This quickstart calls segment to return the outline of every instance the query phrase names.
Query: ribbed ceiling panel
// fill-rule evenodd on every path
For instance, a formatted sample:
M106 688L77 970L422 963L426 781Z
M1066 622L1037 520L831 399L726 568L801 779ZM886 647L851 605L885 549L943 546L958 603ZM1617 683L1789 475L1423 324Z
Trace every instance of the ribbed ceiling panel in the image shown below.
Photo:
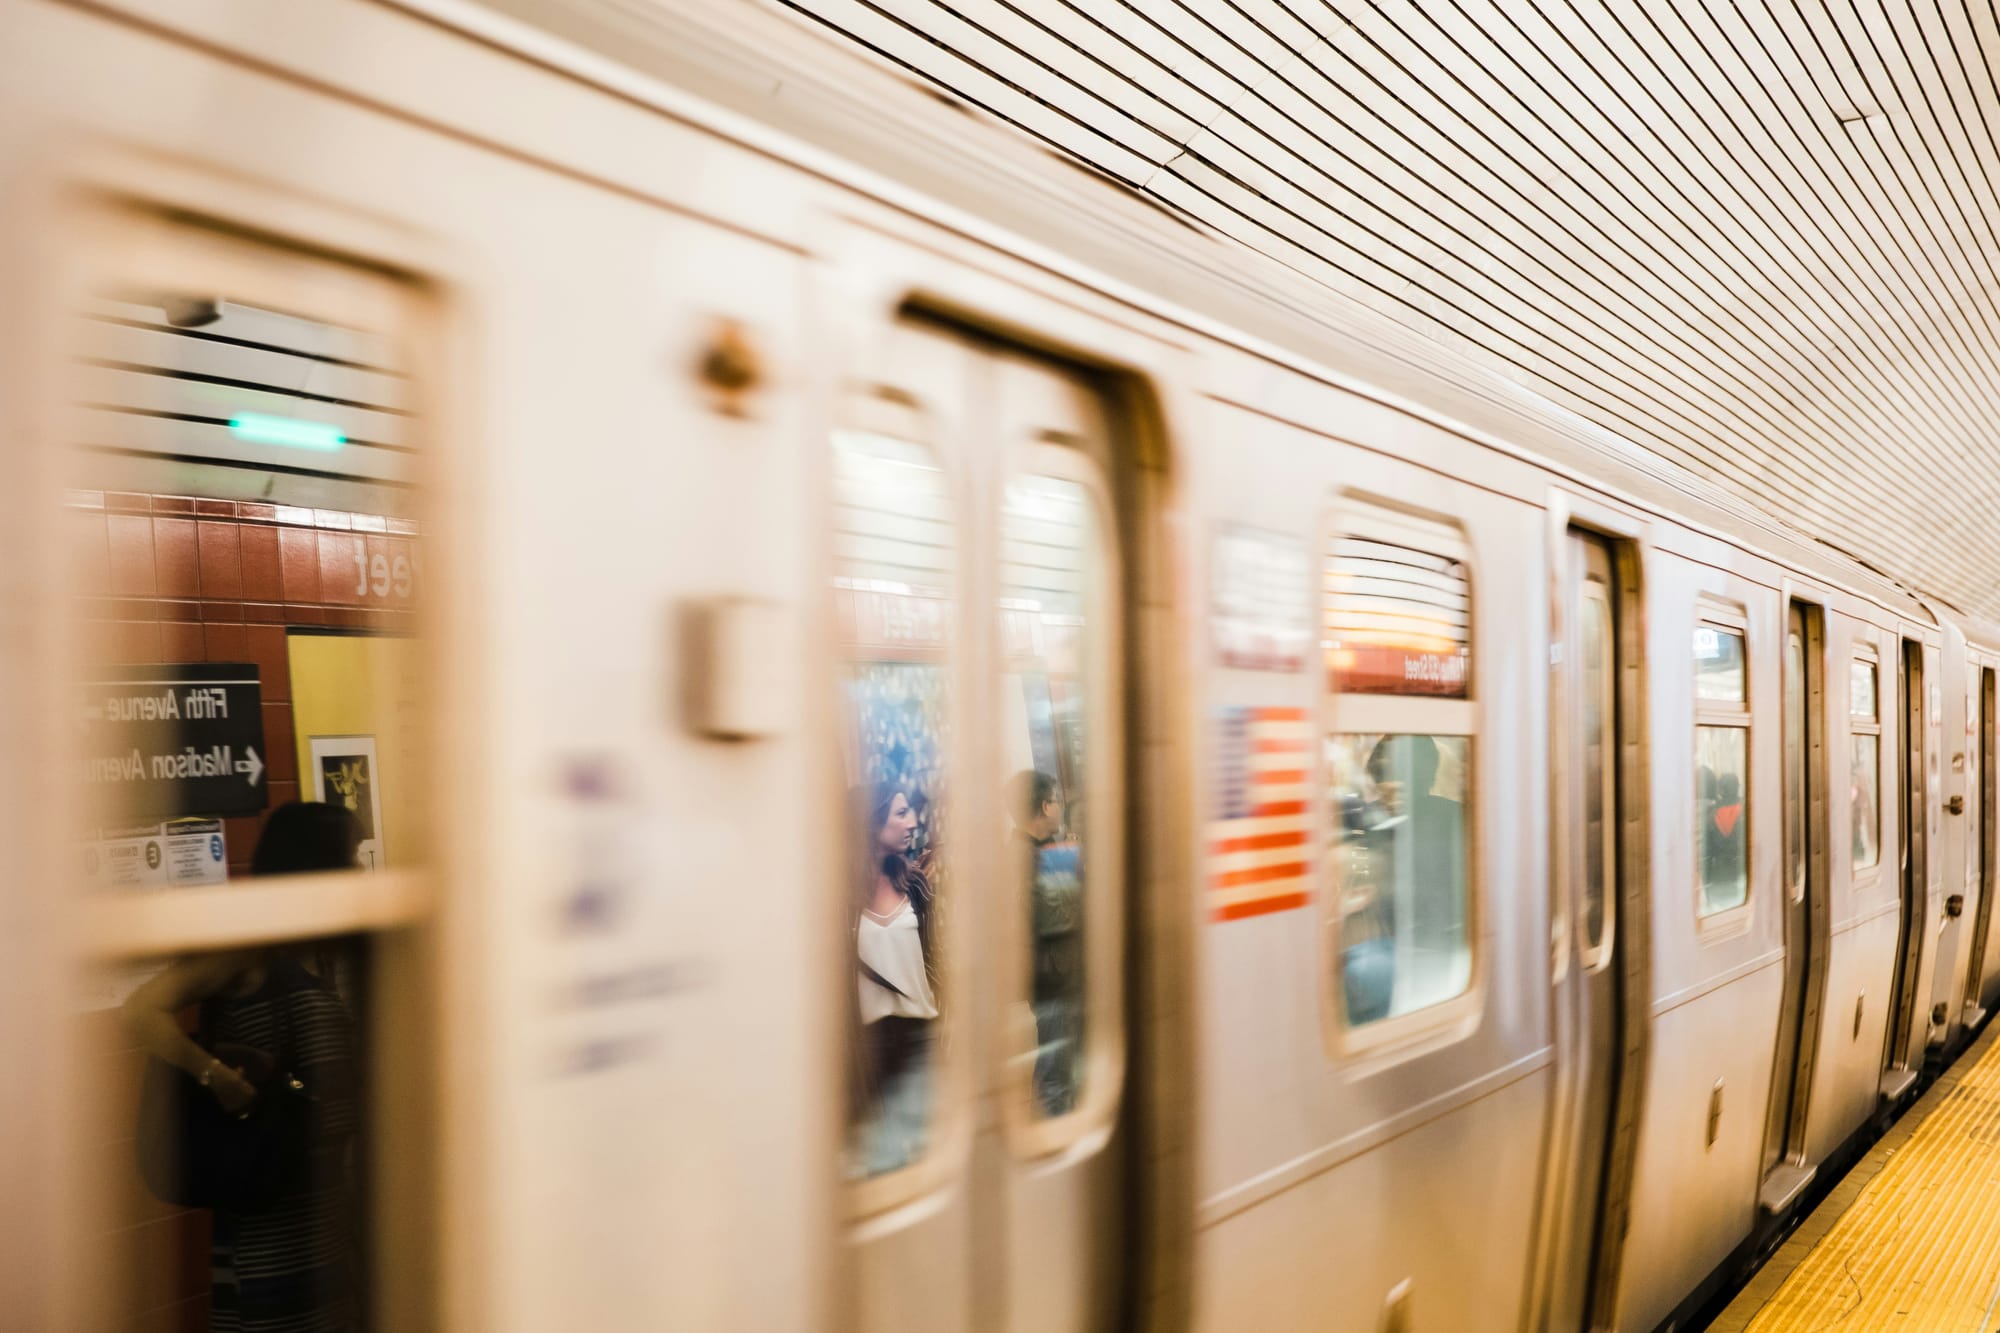
M1930 593L2000 619L2000 147L2000 25L1991 0L1964 7L1840 0L1717 4L1290 0L778 0L941 88L1207 225L1458 349Z

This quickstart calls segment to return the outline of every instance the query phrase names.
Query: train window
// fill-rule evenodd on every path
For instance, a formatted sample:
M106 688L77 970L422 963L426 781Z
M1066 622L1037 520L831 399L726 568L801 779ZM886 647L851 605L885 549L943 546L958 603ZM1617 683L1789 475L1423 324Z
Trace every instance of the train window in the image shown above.
M842 655L850 901L846 918L857 969L849 999L851 1071L847 1172L855 1179L883 1175L916 1164L928 1150L937 1099L938 1026L952 999L941 951L940 920L951 904L945 852L951 832L949 800L949 658L953 637L954 530L947 479L926 447L884 434L844 431L834 436L835 606Z
M1794 626L1787 632L1783 727L1785 868L1787 886L1798 899L1803 897L1807 873L1807 835L1805 806L1807 778L1806 654L1804 636L1799 626L1800 612L1793 608Z
M1853 871L1876 867L1880 860L1880 767L1881 729L1879 711L1878 665L1874 660L1858 658L1851 663L1850 714L1850 847Z
M1470 738L1424 734L1348 734L1329 739L1327 758L1342 823L1339 853L1343 995L1348 1022L1358 1026L1408 1013L1454 997L1464 990L1470 974L1465 808Z
M1470 590L1464 561L1397 541L1399 525L1368 526L1335 540L1325 614L1328 664L1335 692L1467 698L1470 675Z
M1002 742L1014 877L1025 898L1030 1001L1034 1030L1032 1101L1036 1115L1053 1119L1076 1109L1085 1090L1087 1013L1086 960L1091 883L1086 779L1090 771L1092 710L1105 702L1091 695L1101 664L1104 607L1096 605L1101 542L1094 498L1082 483L1067 478L1031 475L1017 478L1007 487L1002 532Z
M407 1286L426 1246L430 1111L420 1009L430 986L417 950L377 944L429 919L433 796L426 557L431 497L420 366L430 301L414 284L136 208L94 216L80 248L67 340L74 393L60 466L67 654L64 804L92 955L74 1014L95 1157L78 1183L104 1263L84 1294L87 1327L363 1327L377 1322L366 1297ZM269 1129L254 1165L190 1146L243 1111ZM368 1191L392 1175L409 1207L392 1223Z
M1473 968L1471 598L1467 544L1453 526L1358 504L1342 517L1327 556L1324 640L1333 722L1322 748L1328 787L1332 863L1338 882L1331 907L1338 1008L1348 1029L1366 1028L1443 1004L1469 990Z
M1850 714L1852 718L1873 721L1878 718L1878 670L1875 661L1857 659L1851 663Z
M1968 850L1965 860L1968 896L1976 898L1980 891L1981 862L1984 843L1982 824L1984 812L1977 783L1984 768L1983 734L1980 723L1979 683L1982 670L1974 663L1971 668L1965 719L1965 754L1970 765L1966 778L1964 845Z
M1582 675L1585 840L1582 884L1583 922L1582 953L1587 962L1602 957L1615 904L1607 901L1607 887L1616 881L1617 840L1613 823L1616 817L1616 763L1608 734L1617 702L1611 605L1607 586L1593 577L1586 581L1580 603L1583 656Z
M1745 636L1742 631L1709 625L1698 626L1694 635L1697 691L1697 698L1703 703L1742 704L1745 700Z
M1743 628L1704 622L1696 627L1693 638L1697 706L1694 846L1699 886L1699 915L1708 916L1740 907L1747 901L1750 829L1749 806L1749 745L1750 725L1746 681L1746 635Z

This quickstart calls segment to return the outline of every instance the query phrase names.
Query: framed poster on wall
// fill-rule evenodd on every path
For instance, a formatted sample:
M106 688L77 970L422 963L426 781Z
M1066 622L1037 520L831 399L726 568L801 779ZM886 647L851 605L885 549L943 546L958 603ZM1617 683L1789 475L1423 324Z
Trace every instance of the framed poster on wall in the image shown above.
M361 828L359 863L370 870L384 866L379 766L375 736L312 736L309 741L309 768L312 799L344 806L354 814Z

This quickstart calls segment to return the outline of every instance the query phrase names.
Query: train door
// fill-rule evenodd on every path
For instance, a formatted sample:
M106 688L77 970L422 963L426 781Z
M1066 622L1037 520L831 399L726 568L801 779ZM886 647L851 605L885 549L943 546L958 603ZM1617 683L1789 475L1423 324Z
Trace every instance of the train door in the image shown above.
M1977 679L1977 666L1957 627L1944 626L1944 650L1932 664L1927 740L1928 782L1936 818L1928 839L1930 851L1928 889L1942 889L1941 910L1927 929L1932 944L1920 1010L1925 1016L1928 1048L1950 1043L1963 1024L1963 997L1971 960L1967 954L1974 920L1967 913L1968 899L1974 896L1979 817L1976 801L1976 709L1971 682ZM1953 815L1947 838L1943 814Z
M834 440L836 634L842 666L839 740L848 795L851 902L842 914L854 969L845 973L852 1057L846 1146L852 1327L871 1330L1087 1330L1115 1324L1121 1300L1124 1031L1124 773L1121 553L1107 479L1113 467L1109 412L1087 376L942 327L911 321L896 326L870 386Z
M1898 665L1898 703L1902 742L1898 749L1900 927L1881 1087L1883 1097L1896 1100L1914 1084L1919 1071L1911 1065L1910 1052L1918 1001L1918 984L1927 911L1925 871L1929 851L1927 819L1925 669L1922 643L1904 638Z
M1574 955L1566 950L1557 1007L1567 1015L1566 1072L1552 1162L1562 1181L1554 1192L1557 1220L1550 1245L1549 1328L1565 1330L1614 1327L1634 1150L1645 1038L1646 879L1643 866L1644 759L1636 578L1620 568L1620 552L1612 543L1577 529L1567 534L1561 660L1573 664L1557 708L1561 755L1556 806L1565 836L1558 841Z
M1972 787L1972 816L1968 833L1968 856L1974 859L1975 869L1967 880L1977 888L1978 899L1969 950L1963 1011L1966 1026L1975 1027L1986 1018L1985 979L1995 884L1995 862L1996 779L1995 766L1996 716L1996 674L1994 668L1975 666L1977 684L1974 689L1976 774Z
M1783 900L1785 971L1762 1164L1761 1206L1774 1214L1786 1208L1813 1177L1813 1169L1803 1164L1804 1136L1825 982L1827 920L1825 749L1822 622L1818 608L1794 601L1788 611L1784 689L1784 887Z

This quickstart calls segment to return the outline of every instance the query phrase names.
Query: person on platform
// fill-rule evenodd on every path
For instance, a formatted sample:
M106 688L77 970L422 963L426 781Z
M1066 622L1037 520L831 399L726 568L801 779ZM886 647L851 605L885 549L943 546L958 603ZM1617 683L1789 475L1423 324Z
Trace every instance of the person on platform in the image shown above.
M348 1155L358 1127L357 1051L353 1020L333 981L331 962L306 948L278 946L204 954L177 962L137 989L123 1006L127 1026L141 1049L200 1083L225 1111L246 1117L280 1077L296 1077L311 1093L305 1162L284 1194L260 1208L212 1210L210 1329L220 1333L350 1333L361 1326L352 1257L358 1250L353 1225ZM252 876L288 875L355 868L361 832L351 812L332 804L291 802L271 811L253 854ZM191 1008L200 1016L191 1034L179 1019Z
M1038 770L1024 770L1009 781L1008 792L1017 882L1023 886L1032 956L1031 1004L1036 1026L1035 1096L1042 1115L1057 1116L1073 1110L1082 1087L1085 1007L1083 942L1083 849L1075 838L1062 842L1063 806L1055 777Z

